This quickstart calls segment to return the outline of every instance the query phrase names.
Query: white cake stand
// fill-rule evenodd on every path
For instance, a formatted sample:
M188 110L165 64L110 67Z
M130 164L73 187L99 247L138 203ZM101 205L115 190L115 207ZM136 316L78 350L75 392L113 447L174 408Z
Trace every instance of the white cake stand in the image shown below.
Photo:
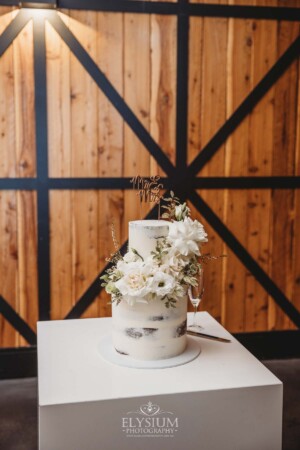
M113 346L112 341L112 335L105 335L98 345L98 352L103 359L109 362L117 365L131 368L146 369L158 369L169 368L185 364L192 361L197 358L201 351L200 343L194 339L187 335L187 346L184 352L177 356L171 358L158 360L153 360L147 361L134 359L129 356L118 353Z

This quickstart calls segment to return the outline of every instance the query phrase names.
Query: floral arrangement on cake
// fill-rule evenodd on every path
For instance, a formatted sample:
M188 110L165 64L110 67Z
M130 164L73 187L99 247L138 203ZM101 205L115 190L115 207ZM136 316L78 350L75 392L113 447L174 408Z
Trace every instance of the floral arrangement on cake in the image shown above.
M176 303L185 297L189 286L197 285L197 276L204 260L215 258L208 255L201 255L201 245L209 240L203 226L198 220L193 220L190 216L190 210L186 203L181 204L179 200L171 190L169 198L162 199L166 202L162 207L164 211L161 218L170 221L168 235L164 238L157 241L156 248L146 260L133 248L129 248L127 252L123 257L118 251L111 259L111 266L102 277L102 285L108 294L111 294L112 302L118 303L123 299L133 306L137 302L149 302L153 299L159 297L165 304L166 308L176 307ZM116 239L113 232L113 239Z

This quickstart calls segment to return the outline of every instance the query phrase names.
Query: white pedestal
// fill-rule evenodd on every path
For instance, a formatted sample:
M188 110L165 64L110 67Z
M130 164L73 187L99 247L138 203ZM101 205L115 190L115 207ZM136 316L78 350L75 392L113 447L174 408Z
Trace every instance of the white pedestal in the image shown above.
M207 313L203 312L197 317L205 332L233 339L230 344L201 339L201 353L197 359L185 365L167 369L133 369L117 366L104 361L98 354L97 345L102 336L110 332L111 318L42 322L38 324L39 417L39 440L40 450L214 450L281 450L282 410L282 383L257 360ZM149 401L158 406L146 406Z

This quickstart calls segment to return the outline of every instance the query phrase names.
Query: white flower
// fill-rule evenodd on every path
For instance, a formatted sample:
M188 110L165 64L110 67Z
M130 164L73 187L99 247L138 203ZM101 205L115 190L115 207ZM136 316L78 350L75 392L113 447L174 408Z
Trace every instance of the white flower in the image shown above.
M142 261L137 261L127 262L123 259L121 260L119 260L116 267L117 267L117 271L118 270L124 274L125 274L130 271L135 269L139 269L143 264L142 265Z
M127 263L123 261L119 261L117 269L124 275L119 280L115 282L115 286L130 305L136 301L146 301L145 298L150 292L150 289L148 285L148 280L149 276L151 276L153 268L150 264L145 264L141 261Z
M182 255L187 256L193 254L200 255L199 246L200 243L207 242L207 235L202 224L198 220L193 221L191 218L187 217L182 221L169 223L169 229L168 240L171 245Z
M180 204L175 207L175 217L177 221L181 221L190 214L190 208L185 204L187 203L182 203L184 204Z
M179 275L184 268L189 262L189 258L184 256L183 256L176 251L176 252L177 253L173 252L170 254L169 263L168 262L169 267L168 267L170 274L176 277L179 277Z
M151 292L158 296L162 297L166 295L171 294L174 290L176 283L175 279L170 275L159 270L155 273L153 277L149 278L148 283L149 287L151 290Z

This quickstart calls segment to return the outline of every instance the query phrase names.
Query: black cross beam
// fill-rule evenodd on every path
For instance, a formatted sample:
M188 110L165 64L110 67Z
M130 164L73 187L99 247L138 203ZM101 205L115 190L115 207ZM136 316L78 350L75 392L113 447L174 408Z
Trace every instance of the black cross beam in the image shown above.
M35 332L31 328L16 312L6 300L0 294L0 312L3 316L20 334L30 345L36 345L37 341Z

